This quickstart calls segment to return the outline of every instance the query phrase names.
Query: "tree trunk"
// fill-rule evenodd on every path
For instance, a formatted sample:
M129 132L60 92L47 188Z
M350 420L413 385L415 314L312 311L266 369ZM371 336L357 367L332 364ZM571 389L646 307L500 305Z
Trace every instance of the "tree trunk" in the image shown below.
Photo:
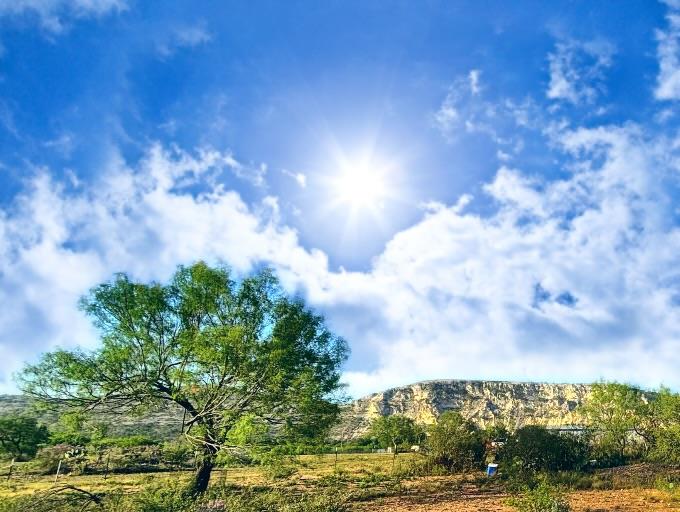
M189 493L193 496L198 496L207 490L215 461L216 451L213 447L206 447L200 459L194 476L189 486Z

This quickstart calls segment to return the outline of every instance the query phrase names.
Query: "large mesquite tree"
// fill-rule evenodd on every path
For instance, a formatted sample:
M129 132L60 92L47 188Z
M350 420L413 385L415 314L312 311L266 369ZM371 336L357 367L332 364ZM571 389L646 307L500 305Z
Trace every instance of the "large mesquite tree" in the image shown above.
M340 367L348 353L347 344L328 330L322 318L308 309L300 299L291 299L284 294L270 271L263 271L236 283L227 268L211 268L202 262L189 267L179 267L169 285L136 283L123 274L93 289L82 301L82 306L102 333L102 347L92 352L58 350L44 355L38 364L25 367L22 378L24 392L42 401L83 410L105 407L109 410L138 410L166 402L177 404L184 410L183 430L191 441L200 447L201 456L190 491L196 495L207 488L217 453L228 444L230 433L243 418L260 422L278 434L312 434L328 427L336 418L339 411L337 392L340 387Z

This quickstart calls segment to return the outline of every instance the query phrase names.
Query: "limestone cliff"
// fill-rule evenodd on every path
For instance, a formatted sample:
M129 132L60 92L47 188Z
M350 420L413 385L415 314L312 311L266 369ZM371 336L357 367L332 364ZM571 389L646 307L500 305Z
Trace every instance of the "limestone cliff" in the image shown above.
M345 408L341 423L334 432L334 437L341 439L353 439L366 434L373 418L382 415L403 414L422 424L433 424L439 415L446 411L455 410L481 427L494 424L503 424L512 429L528 424L536 424L552 427L569 427L579 424L578 408L590 392L590 386L582 384L563 384L446 380L422 382L377 393L357 400Z

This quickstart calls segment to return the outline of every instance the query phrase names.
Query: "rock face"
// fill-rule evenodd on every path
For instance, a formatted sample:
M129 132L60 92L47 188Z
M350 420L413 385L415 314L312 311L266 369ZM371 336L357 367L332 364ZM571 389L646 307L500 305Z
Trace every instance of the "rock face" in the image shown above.
M360 437L368 432L372 419L382 415L402 414L426 425L434 423L440 414L447 411L457 411L481 427L497 424L513 429L529 424L535 424L556 428L568 428L580 424L577 409L590 392L590 386L582 384L561 384L450 380L439 380L422 382L373 394L355 401L344 409L341 423L334 432L334 437L347 440Z

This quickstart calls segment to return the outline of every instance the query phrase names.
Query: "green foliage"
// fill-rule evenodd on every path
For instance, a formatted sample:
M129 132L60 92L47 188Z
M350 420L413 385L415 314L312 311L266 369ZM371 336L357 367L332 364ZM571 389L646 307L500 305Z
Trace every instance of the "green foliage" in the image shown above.
M0 501L0 512L24 512L28 510L32 512L80 512L94 510L101 512L304 512L346 512L350 510L347 495L335 487L313 492L301 493L278 490L249 490L238 492L228 487L211 488L196 501L183 487L165 484L144 489L136 493L117 493L99 494L75 488L59 487L33 495L21 496Z
M298 465L297 458L293 456L283 455L270 450L262 450L254 454L253 462L261 467L268 478L272 480L281 480L286 479L296 474L298 470Z
M427 442L427 453L432 462L450 471L477 468L481 467L484 461L485 449L482 433L475 425L467 421L457 412L446 412L440 416L436 424L430 427Z
M373 420L370 429L370 437L374 438L384 448L392 448L395 454L397 453L400 445L418 442L422 437L422 429L416 425L412 419L402 415L395 414L387 416L381 416Z
M227 438L230 443L239 447L245 448L250 447L257 447L265 445L270 441L269 434L269 429L262 419L252 413L247 413L237 420L228 433Z
M134 496L133 500L133 510L140 512L182 512L190 510L190 505L193 501L185 488L175 485L164 485L146 489Z
M644 437L645 433L641 427L645 426L648 415L647 401L644 393L638 388L625 384L611 382L593 384L591 394L581 410L587 425L594 435L595 456L611 465L622 464L629 458L639 455L640 448L635 441L634 433L640 434Z
M524 471L550 471L582 469L588 461L589 449L586 440L575 435L553 432L541 426L527 426L517 430L514 434L510 436L498 455L501 462L505 468L518 467Z
M108 426L102 423L96 422L92 420L91 416L81 411L73 410L62 413L55 424L50 427L50 444L59 444L84 445L92 442L96 444L98 440L102 439L108 433Z
M271 272L265 270L236 284L227 268L211 268L202 262L189 267L180 267L168 285L136 283L121 273L111 282L96 286L82 302L82 306L102 333L102 347L92 352L60 350L44 355L38 364L26 367L21 379L26 393L42 402L69 406L76 410L101 406L130 409L139 412L164 402L173 402L186 412L186 436L202 450L195 486L196 493L205 490L216 455L245 416L266 425L281 424L280 433L291 438L321 436L339 415L340 366L347 356L347 344L328 330L322 317L309 310L300 299L291 299L284 294Z
M43 425L39 425L36 419L28 416L2 416L0 419L0 454L5 454L10 456L19 460L26 460L35 456L40 445L47 442L49 438L49 434L47 428Z
M680 396L663 387L657 394L654 400L649 407L650 437L652 441L649 457L653 460L672 465L680 465Z
M680 481L678 481L667 477L665 478L657 478L653 486L662 493L664 497L667 502L676 504L680 502Z
M571 509L563 494L558 488L551 486L543 479L538 485L533 488L527 488L524 493L520 496L515 497L510 500L510 504L520 512L569 512Z
M166 464L171 466L182 467L189 464L193 455L192 447L183 439L180 439L166 442L161 445L161 460Z

